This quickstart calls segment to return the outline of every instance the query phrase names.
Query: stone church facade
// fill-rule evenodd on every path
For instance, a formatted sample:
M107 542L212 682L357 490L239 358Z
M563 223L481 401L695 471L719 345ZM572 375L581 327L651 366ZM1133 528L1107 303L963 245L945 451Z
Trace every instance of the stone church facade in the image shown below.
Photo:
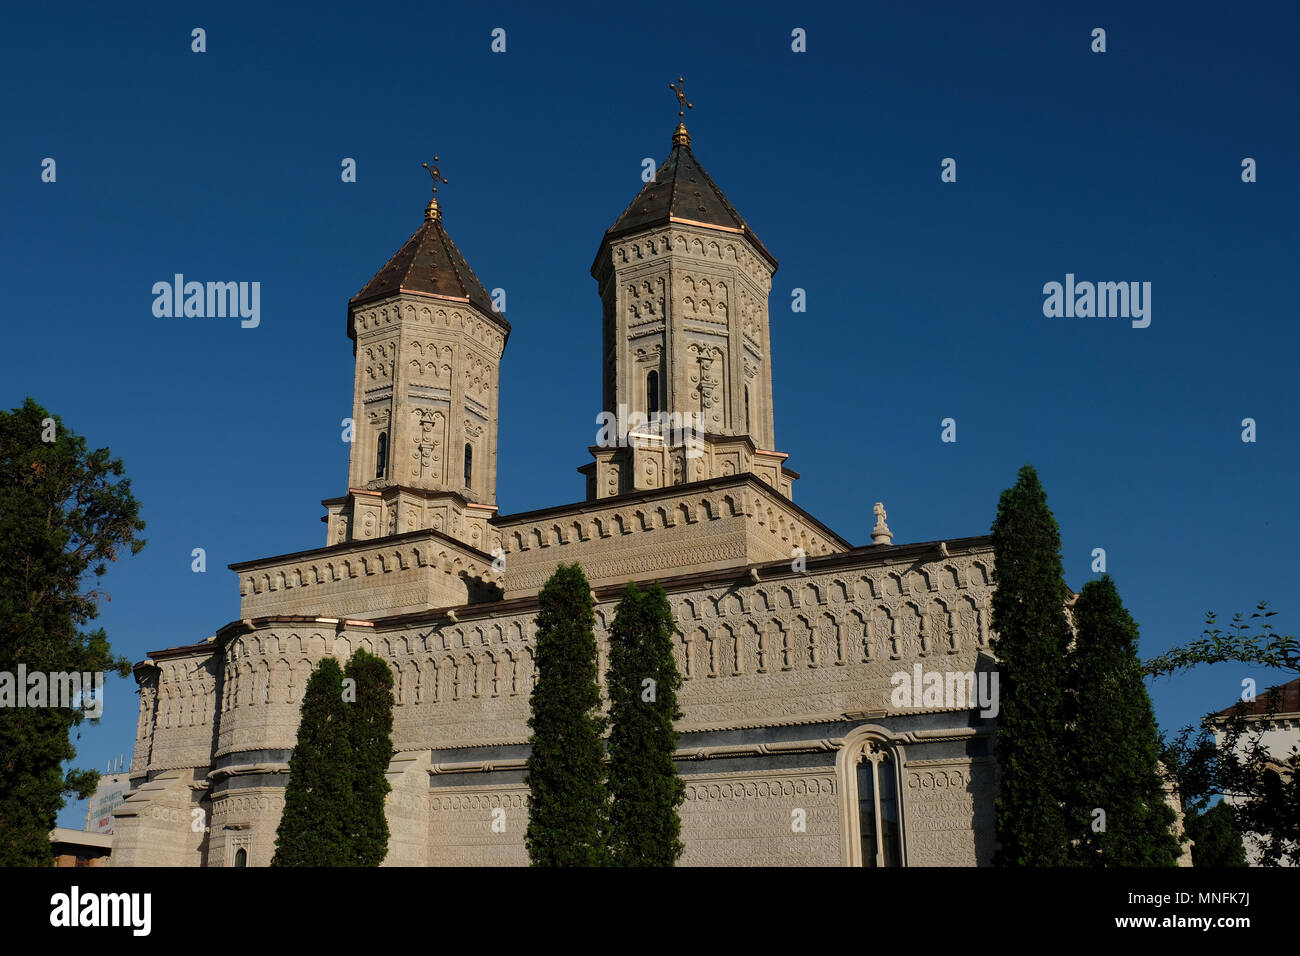
M588 449L585 501L503 516L495 503L499 374L511 328L445 230L436 191L420 228L350 302L347 325L356 361L347 495L325 501L326 544L318 549L231 565L239 577L241 616L201 643L153 652L135 668L141 702L128 798L115 812L113 865L265 866L271 861L304 686L316 662L364 648L387 659L395 675L394 756L389 771L390 865L526 865L526 760L537 592L559 563L580 562L594 589L601 674L608 659L607 632L624 583L658 581L667 591L677 624L676 655L683 678L678 766L686 785L683 865L984 865L993 856L991 720L959 701L896 703L895 674L970 674L988 669L992 550L987 536L895 546L881 507L870 545L856 547L792 502L795 473L775 446L768 299L777 262L695 158L685 125L678 125L668 159L601 239L593 269L603 313L602 404L642 413L628 434ZM669 409L696 427L688 432L654 423Z

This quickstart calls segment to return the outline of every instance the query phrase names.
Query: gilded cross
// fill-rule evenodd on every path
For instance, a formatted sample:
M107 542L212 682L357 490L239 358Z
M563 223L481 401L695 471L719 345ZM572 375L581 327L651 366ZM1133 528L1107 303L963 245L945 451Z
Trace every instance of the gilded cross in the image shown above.
M438 162L439 158L436 154L434 158L434 163L432 167L427 163L422 164L425 169L429 171L433 181L433 192L436 196L439 181L446 185L448 181L441 176L438 167Z
M674 90L679 103L679 119L684 120L684 110L687 108L693 108L693 104L687 101L684 91L684 78L679 76L678 80L676 84L670 82L670 88Z

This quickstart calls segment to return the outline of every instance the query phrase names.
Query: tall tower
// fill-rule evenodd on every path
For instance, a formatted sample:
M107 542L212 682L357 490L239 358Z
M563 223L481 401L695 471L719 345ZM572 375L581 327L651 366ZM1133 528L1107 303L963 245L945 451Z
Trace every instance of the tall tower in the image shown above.
M617 423L616 441L600 440L590 450L595 460L579 469L586 476L588 500L750 471L789 498L796 473L783 466L787 455L775 450L768 299L777 262L694 156L683 116L688 104L681 87L673 85L679 99L679 119L668 158L603 237L592 268L603 307L603 409Z
M433 197L426 207L423 224L348 304L348 329L355 355L353 430L347 496L327 501L327 545L432 528L487 553L499 545L498 537L488 520L495 514L499 364L511 328L446 231L436 193L440 178L435 159Z

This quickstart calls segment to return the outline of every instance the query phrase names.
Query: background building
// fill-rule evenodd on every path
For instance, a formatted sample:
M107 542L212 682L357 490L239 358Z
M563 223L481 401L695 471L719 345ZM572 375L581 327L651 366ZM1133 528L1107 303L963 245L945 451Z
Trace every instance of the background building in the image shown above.
M1260 745L1277 760L1265 770L1265 783L1270 774L1278 781L1289 778L1292 771L1287 763L1288 759L1300 746L1300 677L1289 682L1259 693L1252 701L1244 702L1245 718L1249 729L1238 741L1239 750L1257 737ZM1226 735L1226 722L1237 712L1235 704L1212 715L1207 719L1215 736L1216 747L1223 748ZM1248 831L1242 835L1248 865L1258 865L1260 854L1258 838ZM1240 797L1225 794L1224 801L1234 806L1240 804ZM1274 692L1277 696L1273 702L1270 697Z

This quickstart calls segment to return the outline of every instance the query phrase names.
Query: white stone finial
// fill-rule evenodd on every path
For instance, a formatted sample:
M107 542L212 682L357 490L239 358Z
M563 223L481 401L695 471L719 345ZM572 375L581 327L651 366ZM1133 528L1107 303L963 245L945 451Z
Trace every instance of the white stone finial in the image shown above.
M893 535L886 523L886 512L882 502L876 502L873 508L873 512L876 517L876 523L871 533L872 542L876 545L891 545Z

